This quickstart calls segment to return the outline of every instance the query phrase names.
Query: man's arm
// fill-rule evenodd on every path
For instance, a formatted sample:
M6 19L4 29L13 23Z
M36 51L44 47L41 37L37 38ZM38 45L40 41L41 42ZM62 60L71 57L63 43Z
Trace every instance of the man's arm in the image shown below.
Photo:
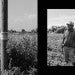
M65 34L63 34L63 39L61 44L62 54L63 52L64 42L65 38Z
M63 36L62 45L64 45L65 35L64 33Z
M64 45L66 41L66 37L67 39L69 32L68 34L68 30L66 30L63 35L62 45L63 43Z

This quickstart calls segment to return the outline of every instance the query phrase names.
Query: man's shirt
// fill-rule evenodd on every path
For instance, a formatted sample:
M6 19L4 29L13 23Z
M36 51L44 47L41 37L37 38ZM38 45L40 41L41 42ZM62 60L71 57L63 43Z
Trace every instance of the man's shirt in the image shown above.
M63 36L63 41L64 39L63 43L64 41L64 46L73 47L75 47L75 30L71 31L66 30Z

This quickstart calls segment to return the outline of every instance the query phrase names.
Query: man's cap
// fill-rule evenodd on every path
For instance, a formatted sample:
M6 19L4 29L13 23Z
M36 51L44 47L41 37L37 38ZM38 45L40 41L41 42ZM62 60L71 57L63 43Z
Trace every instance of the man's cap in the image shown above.
M69 25L74 26L74 22L70 21L65 25Z

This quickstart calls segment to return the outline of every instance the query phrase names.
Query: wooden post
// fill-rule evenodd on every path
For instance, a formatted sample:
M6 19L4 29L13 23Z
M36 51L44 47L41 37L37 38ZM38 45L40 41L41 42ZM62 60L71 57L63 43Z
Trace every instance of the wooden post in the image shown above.
M1 38L1 74L3 74L4 70L6 70L8 66L7 63L7 58L6 49L6 45L8 37L8 32L7 34L8 30L8 0L1 0L1 8L2 8L1 12L2 10L1 15L1 20L2 18L1 23L2 21L1 25L2 23L1 33L2 37Z

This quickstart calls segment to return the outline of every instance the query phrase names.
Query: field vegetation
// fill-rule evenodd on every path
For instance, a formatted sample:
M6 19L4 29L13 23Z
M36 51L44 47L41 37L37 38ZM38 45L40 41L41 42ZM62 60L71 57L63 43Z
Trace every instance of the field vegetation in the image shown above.
M24 34L20 33L18 33L14 32L16 33L10 32L12 33L8 33L8 40L6 48L6 51L8 56L7 60L8 58L8 62L7 66L8 64L8 69L6 70L5 71L3 75L37 75L37 55L38 51L37 46L38 48L37 40L38 42L37 37L37 33L31 33L33 34L29 33L22 33Z
M65 27L63 31L63 26L61 27L57 27L50 29L47 31L47 66L74 66L71 64L66 64L65 60L64 59L64 55L63 50L61 45L63 38L63 34L66 29ZM55 29L56 28L56 31ZM59 30L59 28L60 28L60 29Z

